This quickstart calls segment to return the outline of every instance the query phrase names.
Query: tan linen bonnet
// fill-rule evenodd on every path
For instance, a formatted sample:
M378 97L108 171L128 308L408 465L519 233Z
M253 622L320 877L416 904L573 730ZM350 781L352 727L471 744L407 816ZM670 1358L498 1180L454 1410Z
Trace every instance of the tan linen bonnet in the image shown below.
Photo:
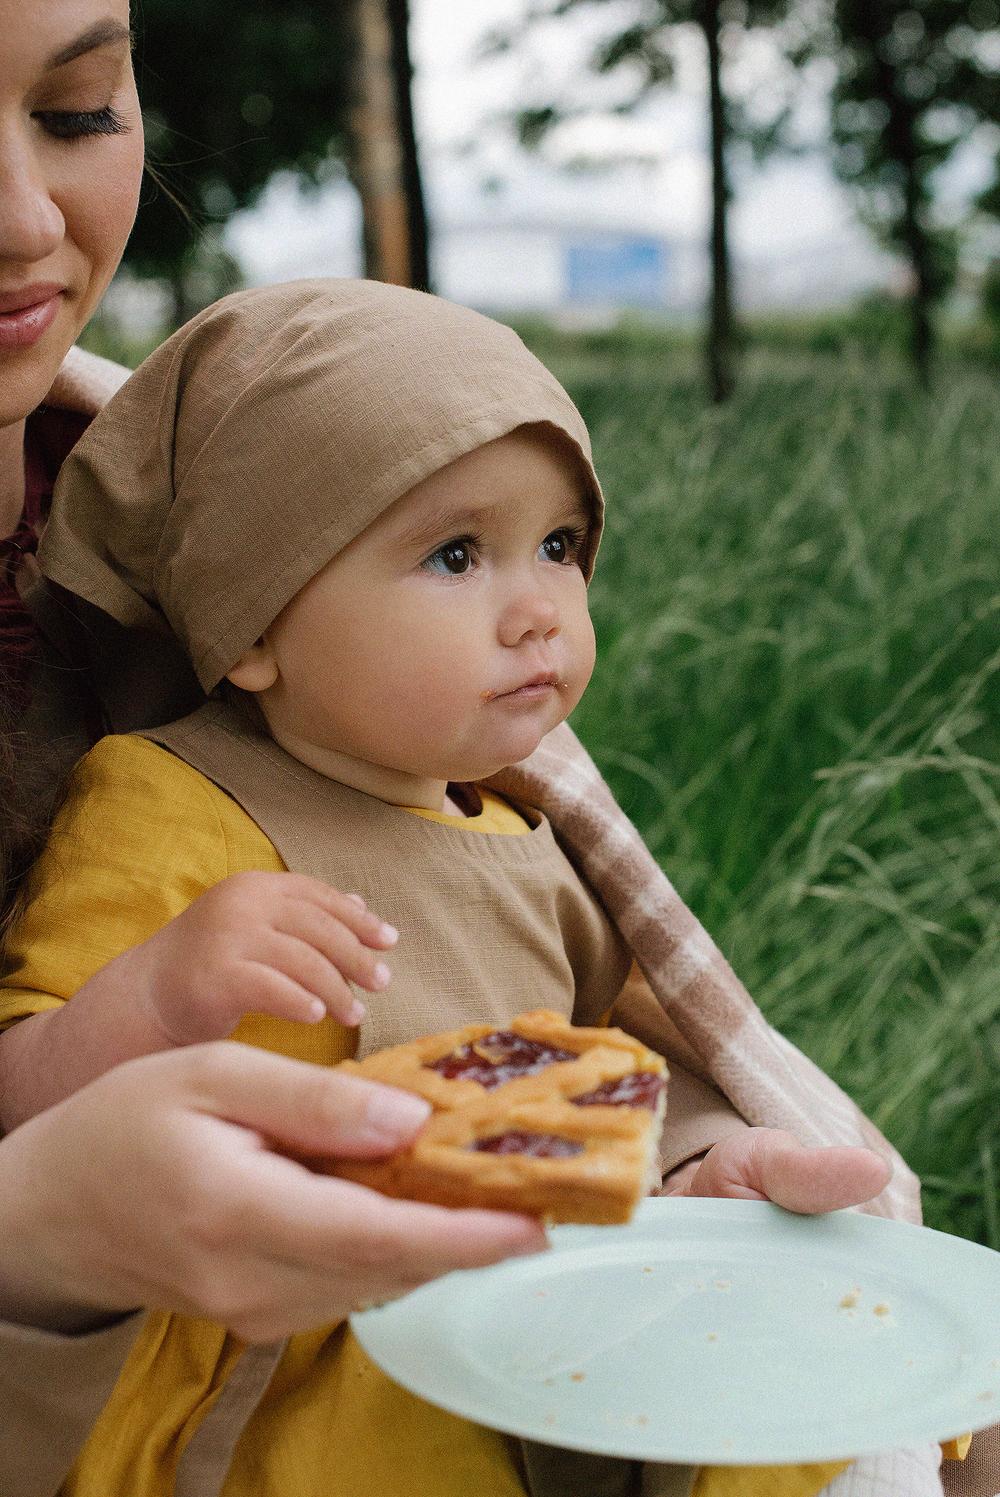
M316 279L233 293L198 315L154 352L99 414L62 467L39 559L44 574L130 629L177 636L206 692L213 688L311 577L397 499L458 457L527 424L542 424L563 434L578 459L595 518L586 564L591 568L604 509L585 424L566 392L509 327L432 295L370 281Z

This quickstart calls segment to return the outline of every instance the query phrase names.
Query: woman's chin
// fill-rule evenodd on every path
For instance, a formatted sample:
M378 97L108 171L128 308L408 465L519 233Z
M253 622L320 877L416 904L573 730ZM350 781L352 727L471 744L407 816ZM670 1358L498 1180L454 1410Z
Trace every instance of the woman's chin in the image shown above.
M50 391L71 344L63 337L56 336L58 320L36 346L24 348L0 349L0 428L12 426L22 421L43 402Z

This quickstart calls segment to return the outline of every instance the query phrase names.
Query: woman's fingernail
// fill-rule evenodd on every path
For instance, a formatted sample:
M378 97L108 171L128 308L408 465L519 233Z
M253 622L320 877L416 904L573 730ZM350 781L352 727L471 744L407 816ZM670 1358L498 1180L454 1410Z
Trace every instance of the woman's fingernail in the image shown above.
M391 980L391 972L388 966L382 962L378 962L375 966L373 972L373 982L376 989L380 991L387 987Z
M392 1087L372 1084L367 1105L367 1120L373 1131L394 1141L398 1138L414 1132L423 1125L431 1111L430 1104L414 1094Z
M385 941L393 944L399 939L399 932L395 927L386 922L382 922L379 931L380 938Z
M547 1250L550 1246L548 1238L544 1237L540 1240L536 1239L510 1248L509 1256L513 1257L534 1255Z
M348 893L345 897L353 903L363 910L367 908L366 903L362 896L356 893Z
M354 1000L349 1007L344 1023L350 1027L354 1027L360 1024L365 1015L366 1011L364 1004L358 1000Z
M309 1022L315 1023L321 1021L326 1015L327 1010L325 1005L320 999L316 999L310 1002L309 1009Z

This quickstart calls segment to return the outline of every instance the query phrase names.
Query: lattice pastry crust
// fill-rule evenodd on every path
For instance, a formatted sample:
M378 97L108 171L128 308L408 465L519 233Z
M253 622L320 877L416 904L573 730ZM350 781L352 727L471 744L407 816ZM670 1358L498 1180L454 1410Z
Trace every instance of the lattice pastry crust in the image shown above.
M472 1025L381 1051L360 1062L344 1061L339 1069L418 1093L432 1104L434 1112L412 1146L383 1161L338 1161L332 1172L390 1195L452 1206L477 1206L526 1212L551 1222L616 1223L627 1221L641 1197L659 1184L658 1142L665 1107L666 1067L663 1058L617 1028L575 1028L555 1011L537 1010L522 1014L500 1032L486 1025Z

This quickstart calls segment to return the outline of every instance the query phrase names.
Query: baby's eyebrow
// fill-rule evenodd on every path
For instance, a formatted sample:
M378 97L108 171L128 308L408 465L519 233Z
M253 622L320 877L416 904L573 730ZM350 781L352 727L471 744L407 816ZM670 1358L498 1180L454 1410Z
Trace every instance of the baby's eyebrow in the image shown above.
M442 505L423 511L393 535L394 541L404 547L418 548L453 537L476 532L481 528L502 517L506 507L502 504L485 504L479 505ZM575 525L589 528L593 522L593 512L585 497L581 495L551 516L552 529L562 525Z
M436 506L415 516L412 521L397 532L395 538L401 544L407 546L417 546L430 543L434 539L446 538L476 530L499 517L503 509L501 505L486 504L479 506Z

